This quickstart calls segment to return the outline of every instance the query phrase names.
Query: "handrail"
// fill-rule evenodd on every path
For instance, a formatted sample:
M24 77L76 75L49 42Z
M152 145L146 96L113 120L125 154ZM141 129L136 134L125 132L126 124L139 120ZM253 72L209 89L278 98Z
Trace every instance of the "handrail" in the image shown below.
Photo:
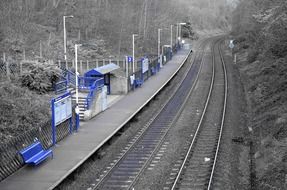
M78 87L81 89L85 89L89 90L91 85L91 83L92 83L97 79L99 78L95 77L90 77L78 76ZM69 84L73 84L71 85L76 86L76 74L68 70L66 70L66 79L68 83Z
M66 79L68 83L69 84L73 84L71 85L76 86L76 77L75 73L72 72L68 70L66 70Z
M101 78L100 79L97 77L88 77L78 76L78 85L80 89L90 90L96 81L100 80Z
M71 74L75 75L75 73L67 69L64 70L68 73L72 73Z
M78 76L78 88L80 89L89 90L89 92L86 98L86 102L87 110L89 109L92 104L96 94L97 90L104 85L104 80L103 78L91 77ZM66 76L65 81L60 81L62 82L57 83L56 88L56 93L58 89L57 85L61 85L64 83L66 83L66 85L71 84L74 86L76 86L76 74L69 70L66 70Z
M54 89L55 93L57 94L61 93L65 90L67 90L67 85L68 87L67 80L62 80L60 81L56 83L55 82Z
M59 81L53 84L53 88L56 94L58 94L62 92L64 91L62 90L67 90L68 82L66 77L65 76L65 72L67 72L67 70L65 70L61 69L62 73L59 78L58 80Z
M105 79L101 78L95 81L94 82L90 88L90 90L87 97L86 98L87 110L91 108L90 107L92 104L96 94L97 90L103 86L104 86L104 80Z

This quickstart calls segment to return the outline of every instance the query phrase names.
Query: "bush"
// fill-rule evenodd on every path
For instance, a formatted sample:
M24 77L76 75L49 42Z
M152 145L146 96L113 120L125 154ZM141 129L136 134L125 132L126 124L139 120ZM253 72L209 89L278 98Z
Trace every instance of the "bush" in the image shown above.
M246 36L243 34L242 34L235 39L235 43L241 43L246 41Z
M243 44L242 47L244 49L248 49L249 47L249 45L247 44Z
M2 82L0 85L0 125L0 141L2 142L8 140L13 137L15 137L33 128L38 127L40 123L45 122L50 119L50 108L49 104L51 97L46 95L40 95L25 88L19 86L10 82Z
M250 63L254 63L252 62L256 61L257 58L259 54L258 50L254 49L250 49L248 53L247 61Z
M271 41L269 45L270 49L270 53L271 52L273 56L280 58L285 57L287 53L287 41L283 41L276 40L272 41Z
M28 67L27 71L23 73L20 79L22 86L28 87L31 90L37 91L39 93L45 93L52 90L54 85L58 80L59 79L61 74L61 70L55 65L53 65L46 63L33 63Z
M282 58L286 56L287 52L287 35L286 37L287 29L287 16L286 11L285 9L283 13L279 11L283 11L279 9L278 14L276 14L273 18L272 16L273 19L265 30L266 37L265 44L267 53L269 53L277 58ZM287 7L287 2L285 5L286 9Z

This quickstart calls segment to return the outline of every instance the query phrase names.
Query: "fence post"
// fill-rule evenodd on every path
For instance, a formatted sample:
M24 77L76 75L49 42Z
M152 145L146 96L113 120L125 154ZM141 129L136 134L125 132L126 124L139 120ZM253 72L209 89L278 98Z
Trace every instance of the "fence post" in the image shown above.
M123 60L123 69L126 70L126 60L127 58Z
M42 58L42 41L40 39L40 58Z
M7 75L8 80L10 80L10 69L8 61L6 62L6 55L4 51L3 53L3 63L6 63L6 77Z
M23 53L23 60L26 60L26 53L24 48Z
M124 61L126 69L126 76L128 79L129 74L129 70L128 61L128 56L126 56L126 60Z
M111 64L112 60L111 62L111 57L109 60L109 64Z
M58 62L58 67L61 68L61 63L59 59Z
M21 76L23 72L22 68L23 70L23 63L24 62L20 61L20 74Z
M97 58L96 60L96 68L98 68L99 64L99 62Z
M68 62L69 61L65 60L66 70L68 70Z
M89 71L89 61L87 59L86 63L87 63L86 67L87 65L87 71Z
M83 67L82 60L80 60L80 72L82 75L83 71Z
M6 72L8 80L10 80L10 69L9 62L7 61L5 61L6 65Z

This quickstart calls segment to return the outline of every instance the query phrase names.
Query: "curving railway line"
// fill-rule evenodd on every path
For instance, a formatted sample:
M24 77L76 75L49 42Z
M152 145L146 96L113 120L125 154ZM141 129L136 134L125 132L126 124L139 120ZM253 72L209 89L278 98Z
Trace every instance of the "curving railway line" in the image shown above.
M225 64L220 47L220 40L215 40L215 41L212 47L212 73L210 81L209 91L201 117L195 132L192 136L192 138L180 168L174 181L170 189L212 189L217 159L219 152L220 144L223 131L227 103L228 85L227 76Z
M144 128L141 134L134 140L120 157L101 175L93 189L131 189L137 180L139 175L144 171L163 142L167 133L177 119L194 88L203 63L203 59L205 52L205 47L208 41L204 41L201 45L189 69L184 78L178 86L177 90L169 99L156 115Z
M214 37L202 41L194 56L188 58L186 67L175 88L170 96L164 101L165 103L159 107L157 112L143 126L130 140L115 157L111 158L110 163L98 172L95 179L93 173L88 189L93 190L98 189L102 190L109 189L140 189L150 184L142 185L142 179L149 176L149 180L153 180L151 170L152 163L157 159L160 152L164 152L161 147L168 149L166 142L172 143L169 139L174 132L184 126L185 128L185 135L181 136L175 149L170 148L170 150L176 150L177 154L170 155L170 167L164 168L165 177L156 188L162 187L163 190L172 189L213 189L213 182L221 179L214 179L214 174L216 170L216 163L220 148L221 137L223 132L227 100L227 92L228 85L224 60L220 47L221 41L221 37Z

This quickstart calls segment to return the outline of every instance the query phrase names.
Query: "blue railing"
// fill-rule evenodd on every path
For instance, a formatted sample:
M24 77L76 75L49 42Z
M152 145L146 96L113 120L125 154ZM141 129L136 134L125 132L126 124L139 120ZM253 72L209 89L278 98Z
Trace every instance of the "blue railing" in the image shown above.
M94 77L88 77L78 76L78 88L84 90L90 90L95 81L102 78ZM76 77L75 73L72 72L67 70L66 73L66 78L68 82L68 84L70 84L75 87L76 85Z
M67 80L63 80L58 82L57 82L54 87L55 93L58 94L68 91L67 90L68 83Z
M94 82L91 86L87 97L86 100L87 106L87 110L91 108L90 107L92 104L95 98L97 92L100 88L104 86L104 80L105 79L102 78L98 79L95 81Z
M70 84L75 87L76 85L76 77L75 73L72 72L68 70L66 70L66 79L68 83L69 84Z
M66 76L66 74L67 70L62 70L62 73L61 73L59 81L56 83L55 83L53 87L56 94L58 94L66 92L66 91L68 87L68 82L65 76Z
M90 109L91 104L92 106L93 101L95 98L97 91L100 88L104 86L104 79L102 78L92 77L88 77L78 76L78 86L79 90L85 90L89 91L88 96L87 94L86 100L87 110ZM76 74L68 70L66 70L66 80L60 82L55 86L59 86L55 88L57 89L58 87L60 90L60 86L63 85L69 86L67 85L69 84L75 87L76 85ZM57 90L56 91L57 93Z
M95 82L104 78L94 77L85 77L79 76L78 79L78 83L79 89L86 90L91 90Z

